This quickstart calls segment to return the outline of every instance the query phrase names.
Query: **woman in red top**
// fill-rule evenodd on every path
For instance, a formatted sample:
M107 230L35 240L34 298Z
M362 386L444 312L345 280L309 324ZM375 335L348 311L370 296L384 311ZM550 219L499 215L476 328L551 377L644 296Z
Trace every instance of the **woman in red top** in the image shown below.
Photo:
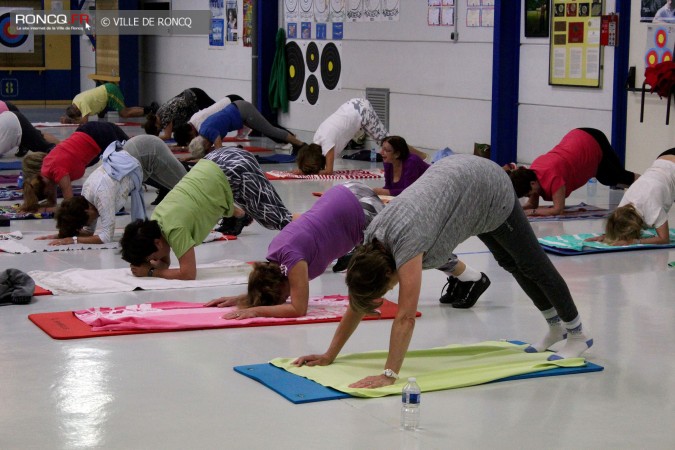
M624 169L622 164L603 132L590 128L579 128L571 131L564 136L558 145L547 153L535 159L529 169L522 166L509 172L517 197L528 197L528 201L523 207L527 215L546 216L563 214L565 206L565 199L575 190L586 184L590 178L595 177L601 184L609 186L629 186L640 175ZM554 203L551 207L539 208L539 197Z
M22 168L25 179L23 191L24 201L20 208L21 211L34 212L40 210L39 201L46 199L47 203L43 211L51 211L56 206L57 186L61 189L64 199L73 197L71 182L82 178L88 166L96 162L101 153L111 143L118 140L127 140L128 136L116 125L108 122L90 122L78 128L72 135L55 146L49 153L35 152L23 157Z

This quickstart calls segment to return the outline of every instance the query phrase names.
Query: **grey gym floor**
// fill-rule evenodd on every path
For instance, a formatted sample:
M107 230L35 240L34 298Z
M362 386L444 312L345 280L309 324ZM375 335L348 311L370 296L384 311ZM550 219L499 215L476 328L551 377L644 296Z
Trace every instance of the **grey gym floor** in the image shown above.
M675 338L675 269L666 265L675 259L675 249L570 257L550 256L570 287L586 327L596 344L585 357L605 367L604 372L507 382L422 394L420 430L412 433L399 430L400 398L354 399L294 405L261 385L232 371L233 366L325 351L337 324L207 330L60 341L51 339L27 319L27 314L170 300L203 302L216 297L243 292L243 286L189 290L155 291L100 295L35 297L30 306L0 306L0 449L71 449L94 448L126 449L313 448L419 448L590 449L619 448L668 449L675 448L675 361L672 348ZM425 271L419 307L423 315L418 321L410 349L498 339L537 340L546 330L545 322L511 276L500 268L479 240L473 237L456 249L464 261L489 275L493 283L472 310L459 310L437 303L445 278L436 271ZM1 268L57 271L75 267L95 269L127 267L114 250L0 255ZM245 229L237 241L198 246L197 261L204 264L226 258L248 261L263 259L274 232L255 224ZM391 321L363 322L344 349L345 354L387 348ZM288 207L297 213L307 210L316 199L310 193L324 190L338 182L273 182ZM602 220L533 223L537 236L602 230ZM310 284L310 295L346 293L343 275L328 271ZM622 194L600 185L596 196L588 198L584 188L572 194L568 203L586 202L600 206L617 203ZM13 221L9 230L52 232L52 220ZM372 167L372 163L338 160L337 168ZM53 112L36 110L32 120L55 120ZM129 220L127 216L118 218L120 228ZM384 183L380 180L365 182L376 187ZM154 192L147 192L147 204L154 199ZM397 290L386 295L396 301ZM675 209L669 215L675 225Z

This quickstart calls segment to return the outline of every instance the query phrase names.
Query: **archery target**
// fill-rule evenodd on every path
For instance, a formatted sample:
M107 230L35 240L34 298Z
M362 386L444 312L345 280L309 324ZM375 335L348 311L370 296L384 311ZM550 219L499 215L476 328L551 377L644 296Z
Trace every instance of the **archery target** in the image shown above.
M289 100L314 105L318 103L321 92L327 90L340 90L341 86L340 76L341 68L340 58L341 42L336 43L323 41L293 40L287 43L286 47L287 65L289 69L289 78L288 82Z
M305 54L306 56L306 61L308 70L312 73L316 71L319 65L320 58L318 46L315 42L310 42L307 46Z
M656 33L655 34L655 42L656 47L661 48L662 48L666 45L667 41L667 35L666 30L662 29L658 29Z
M320 88L319 87L319 83L317 78L314 74L310 74L306 81L305 88L305 95L308 103L314 105L318 102Z
M286 44L286 56L288 83L288 97L290 101L294 101L298 100L302 92L305 80L305 64L302 51L296 42L291 41Z
M648 27L647 49L645 55L645 67L651 67L657 64L673 60L673 41L672 34L674 30L671 26L663 26L659 27Z
M34 39L32 33L22 34L17 33L11 26L11 18L10 13L13 9L4 8L0 8L0 51L7 53L32 53L34 48Z
M341 70L341 62L340 53L336 44L330 42L325 45L321 53L321 78L324 86L329 90L335 89L339 85Z

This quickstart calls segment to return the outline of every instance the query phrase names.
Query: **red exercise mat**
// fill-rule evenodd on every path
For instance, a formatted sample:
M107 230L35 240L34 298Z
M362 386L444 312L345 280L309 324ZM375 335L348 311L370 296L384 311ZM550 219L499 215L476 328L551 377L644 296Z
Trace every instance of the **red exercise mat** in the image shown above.
M62 312L55 312L32 314L27 317L53 339L74 339L107 336L154 333L174 331L183 331L208 328L145 330L105 331L92 331L90 326L76 317L73 311L66 311ZM301 318L290 318L286 320L266 323L260 323L236 325L227 325L220 327L211 327L207 329L222 328L232 328L262 326L285 325L333 322L338 322L341 318L320 318L309 321ZM391 319L395 318L399 306L385 299L379 310L382 313L378 316L367 316L363 320L372 320ZM421 316L421 312L417 312L416 317Z
M49 290L36 285L34 291L33 296L40 296L49 295L53 295L52 291Z
M250 142L250 139L246 138L230 137L227 137L220 139L224 142Z
M254 153L273 152L274 152L274 149L256 146L243 146L243 149L250 152Z

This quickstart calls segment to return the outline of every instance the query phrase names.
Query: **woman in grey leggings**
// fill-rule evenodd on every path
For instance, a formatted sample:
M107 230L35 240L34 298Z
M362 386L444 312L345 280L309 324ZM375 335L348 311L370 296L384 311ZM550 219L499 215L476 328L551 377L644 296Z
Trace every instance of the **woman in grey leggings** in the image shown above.
M251 103L243 100L237 100L222 110L212 115L203 122L198 131L199 135L192 140L189 145L193 158L202 157L211 147L218 148L222 146L222 140L229 132L241 129L244 125L269 137L299 147L304 143L286 130L272 126Z
M54 239L49 245L67 245L75 243L99 244L112 242L115 225L115 215L126 203L130 193L138 188L131 173L120 176L124 171L112 164L108 166L104 163L90 174L83 184L82 195L64 200L56 211L57 228L60 232L55 235L44 236L37 239ZM159 137L151 135L138 135L125 142L122 148L132 162L136 159L139 172L138 183L152 180L157 185L170 191L186 173L185 168L175 157L167 146ZM146 218L144 205L136 210L132 207L132 220Z
M398 315L392 326L388 358L382 374L363 378L349 386L360 388L373 388L393 384L401 367L413 332L424 269L443 267L457 245L472 236L478 236L493 254L500 266L511 273L547 321L550 330L540 342L525 348L526 353L544 351L555 343L566 339L565 346L548 359L578 357L594 343L584 334L580 318L567 285L541 248L516 198L508 176L498 165L486 159L469 155L456 155L439 160L421 177L394 200L373 220L365 232L364 245L357 249L348 268L346 280L349 289L350 305L341 322L328 349L324 354L302 356L294 362L299 365L326 365L332 363L365 314L374 310L380 305L380 298L395 285L399 284Z

